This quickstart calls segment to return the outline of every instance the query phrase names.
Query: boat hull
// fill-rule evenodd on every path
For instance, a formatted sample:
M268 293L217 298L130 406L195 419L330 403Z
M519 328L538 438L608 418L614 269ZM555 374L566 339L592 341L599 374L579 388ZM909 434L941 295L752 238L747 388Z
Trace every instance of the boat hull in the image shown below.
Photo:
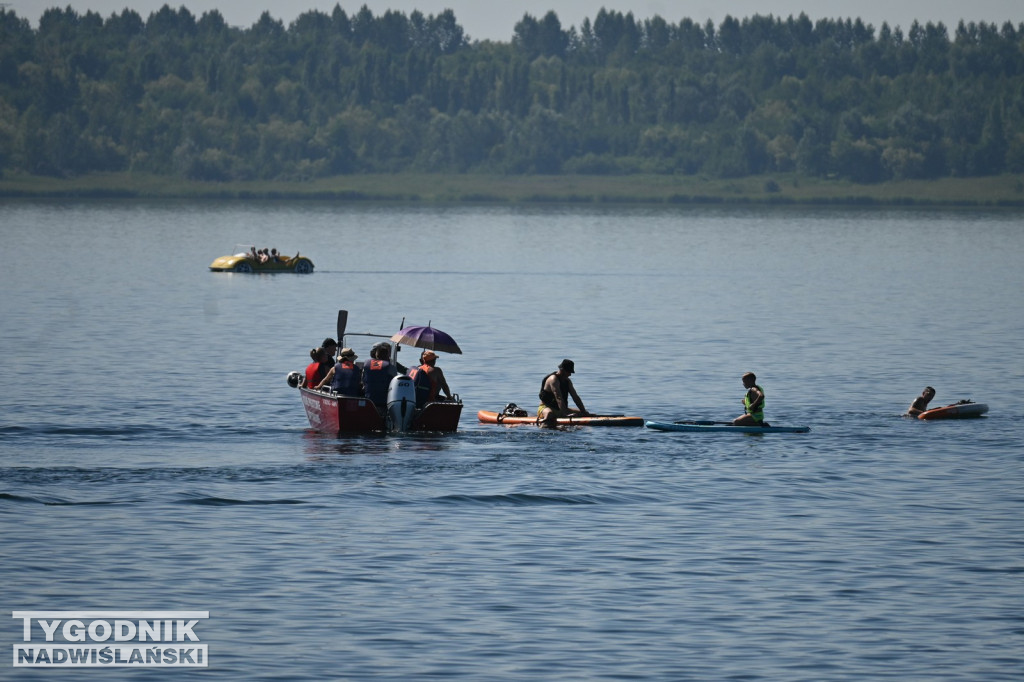
M378 432L387 430L387 422L368 398L333 395L300 387L301 398L311 427L320 432L333 435L345 433ZM428 431L447 432L457 431L462 409L461 401L427 403L422 410L418 410L408 430L422 432Z
M918 419L927 420L964 419L981 417L988 412L988 407L986 404L974 403L960 403L946 406L925 411L918 415Z
M583 417L567 417L557 419L557 424L561 426L642 426L644 422L643 418L618 415L594 415ZM508 416L498 412L482 410L478 412L478 419L481 423L508 425L520 425L524 424L539 425L537 415L520 417Z
M725 432L748 433L806 433L810 431L810 427L804 426L787 427L783 426L741 426L712 422L702 422L698 421L677 423L673 422L646 421L645 426L650 429L666 431L691 432Z

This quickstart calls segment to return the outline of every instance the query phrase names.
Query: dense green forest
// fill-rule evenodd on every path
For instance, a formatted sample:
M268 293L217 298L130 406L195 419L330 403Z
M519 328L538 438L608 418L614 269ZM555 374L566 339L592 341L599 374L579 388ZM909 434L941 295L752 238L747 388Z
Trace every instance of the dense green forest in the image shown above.
M942 23L877 29L857 19L810 21L806 16L727 18L720 24L646 19L603 9L577 28L564 29L554 11L540 18L524 14L509 43L470 42L450 10L437 16L389 11L375 17L368 8L304 13L288 26L266 13L250 28L230 27L216 10L201 15L165 6L145 19L128 9L108 17L66 9L46 10L36 28L12 11L0 10L0 172L63 176L120 170L215 181L262 179L294 180L363 172L618 173L702 174L725 178L776 172L867 182L1024 172L1024 26L960 23L951 34Z

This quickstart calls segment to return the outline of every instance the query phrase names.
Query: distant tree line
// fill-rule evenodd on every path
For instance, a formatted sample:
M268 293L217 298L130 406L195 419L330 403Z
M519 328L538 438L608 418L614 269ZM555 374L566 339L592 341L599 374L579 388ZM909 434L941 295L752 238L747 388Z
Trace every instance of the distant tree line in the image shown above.
M734 177L780 171L872 182L893 179L983 175L1024 171L1024 24L959 23L951 37L942 23L875 29L858 19L810 21L807 16L727 18L720 24L644 19L604 9L567 31L553 12L517 22L511 42L470 41L450 10L435 16L394 12L307 11L287 27L266 12L249 28L230 27L217 10L195 15L166 5L145 19L128 9L108 17L66 9L47 9L36 28L12 11L0 10L0 170L61 176L110 171L137 171L214 181L241 179L300 179L359 172L674 173Z

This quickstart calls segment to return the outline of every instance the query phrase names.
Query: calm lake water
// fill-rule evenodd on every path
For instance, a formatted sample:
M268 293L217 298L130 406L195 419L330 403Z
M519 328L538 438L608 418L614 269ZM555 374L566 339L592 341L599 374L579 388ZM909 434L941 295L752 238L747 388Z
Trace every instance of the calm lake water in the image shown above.
M0 235L6 256L0 278L0 604L5 642L19 644L23 625L10 614L28 610L209 610L196 632L209 647L209 669L78 671L83 679L789 680L1021 680L1024 669L1024 421L1016 393L1023 380L1024 226L1020 212L888 210L571 207L392 207L251 203L56 203L0 202ZM466 407L458 434L331 438L312 433L286 372L305 368L310 348L331 335L338 309L349 309L349 330L391 334L405 324L431 324L454 335L465 353L438 361ZM475 413L514 402L534 410L540 381L564 356L576 361L576 385L589 410L659 419L728 419L740 413L741 373L757 372L772 423L812 426L808 435L672 434L638 428L545 430L479 425ZM239 242L303 252L316 262L316 274L261 276L210 273L206 266ZM930 424L899 416L929 383L939 406L968 397L992 408L984 419ZM0 678L69 679L68 671L29 671L4 664Z

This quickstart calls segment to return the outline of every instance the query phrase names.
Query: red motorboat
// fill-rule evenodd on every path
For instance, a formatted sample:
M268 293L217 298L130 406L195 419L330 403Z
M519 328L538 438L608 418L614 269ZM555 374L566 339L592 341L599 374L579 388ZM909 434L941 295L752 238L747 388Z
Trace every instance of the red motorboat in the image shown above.
M394 430L448 432L457 431L463 405L460 399L428 403L420 410L415 409L414 402L406 402L406 409L414 410L412 420L406 429L397 428L401 420L389 420L388 414L382 415L368 398L343 396L300 387L301 398L311 427L323 433L332 434L383 431ZM401 410L400 404L396 409Z
M311 427L323 433L332 434L384 431L449 432L457 431L463 405L458 395L454 393L451 399L440 398L416 407L416 390L409 375L400 374L391 379L385 406L381 410L367 397L346 395L301 386L301 374L292 371L287 377L288 385L298 388ZM348 336L371 337L387 339L391 349L390 357L396 358L401 344L461 354L461 350L450 337L429 327L405 328L393 336L365 333L349 333ZM344 345L347 311L341 310L338 315L337 332L339 342ZM429 330L431 334L411 336L408 330Z

